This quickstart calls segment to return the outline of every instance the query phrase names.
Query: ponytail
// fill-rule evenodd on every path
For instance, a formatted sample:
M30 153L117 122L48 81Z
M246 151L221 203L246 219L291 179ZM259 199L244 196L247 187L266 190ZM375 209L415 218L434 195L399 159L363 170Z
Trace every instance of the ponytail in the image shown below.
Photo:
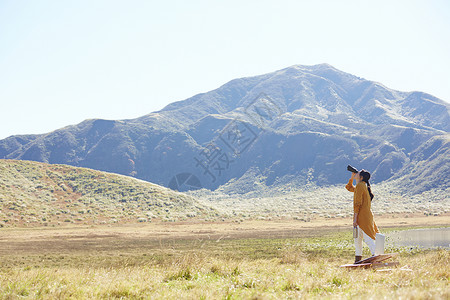
M363 170L360 171L360 175L361 175L363 179L361 180L367 184L368 191L371 199L371 202L374 197L374 195L371 190L371 186L369 182L370 177L370 173L363 169Z
M371 190L371 186L368 180L366 181L365 181L367 185L368 190L371 200L372 201L374 197L374 195Z

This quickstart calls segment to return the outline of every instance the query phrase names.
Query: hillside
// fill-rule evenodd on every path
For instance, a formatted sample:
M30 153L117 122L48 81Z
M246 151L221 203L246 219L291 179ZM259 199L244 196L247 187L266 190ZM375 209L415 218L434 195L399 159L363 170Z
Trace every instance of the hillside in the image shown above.
M444 137L450 133L450 104L423 92L402 92L339 70L327 64L311 66L298 65L258 76L235 79L212 91L170 104L163 109L132 120L89 120L42 135L13 136L0 141L0 158L37 161L55 164L66 164L122 174L182 190L205 188L213 190L221 187L246 193L255 188L254 180L267 187L286 185L300 187L311 182L323 186L344 183L347 178L346 165L351 164L371 171L374 183L396 178L399 173L409 174L407 170L426 162L431 157L416 154L420 147L436 137ZM436 173L428 172L424 179L431 183L411 189L419 193L435 188L440 184ZM192 182L179 184L179 177L190 178ZM450 145L446 142L440 152L445 153ZM442 156L434 158L437 164Z
M411 161L408 165L393 176L391 180L392 184L406 194L417 194L423 191L427 191L433 189L441 189L450 188L449 180L450 176L450 134L437 136L430 139L411 153ZM442 199L450 199L450 194L447 193L442 195Z
M190 218L207 218L211 215L216 214L214 210L198 203L194 198L151 183L120 175L63 165L53 165L28 161L0 160L0 227L7 226L49 226L61 224L103 224L148 222L156 219L165 221L184 220Z

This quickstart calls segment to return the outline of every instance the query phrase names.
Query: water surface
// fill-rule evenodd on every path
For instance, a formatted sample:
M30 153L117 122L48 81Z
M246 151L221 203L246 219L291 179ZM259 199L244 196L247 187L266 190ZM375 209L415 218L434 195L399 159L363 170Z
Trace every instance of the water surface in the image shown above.
M386 234L386 244L389 246L406 246L424 248L438 248L436 247L450 248L450 227L443 227L445 228L416 229L393 232Z

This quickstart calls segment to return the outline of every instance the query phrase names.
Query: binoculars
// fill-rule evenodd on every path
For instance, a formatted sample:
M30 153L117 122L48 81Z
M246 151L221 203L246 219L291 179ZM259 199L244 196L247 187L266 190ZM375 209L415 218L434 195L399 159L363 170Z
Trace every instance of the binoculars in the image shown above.
M348 165L347 168L347 170L353 173L358 173L358 170L350 165Z

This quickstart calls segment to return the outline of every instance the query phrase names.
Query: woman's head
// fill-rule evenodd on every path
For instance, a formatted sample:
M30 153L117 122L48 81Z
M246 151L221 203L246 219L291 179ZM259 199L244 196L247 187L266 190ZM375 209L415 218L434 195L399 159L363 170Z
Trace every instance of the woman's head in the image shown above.
M370 176L371 176L369 172L363 169L359 172L359 173L361 181L363 181L367 183L369 182Z

